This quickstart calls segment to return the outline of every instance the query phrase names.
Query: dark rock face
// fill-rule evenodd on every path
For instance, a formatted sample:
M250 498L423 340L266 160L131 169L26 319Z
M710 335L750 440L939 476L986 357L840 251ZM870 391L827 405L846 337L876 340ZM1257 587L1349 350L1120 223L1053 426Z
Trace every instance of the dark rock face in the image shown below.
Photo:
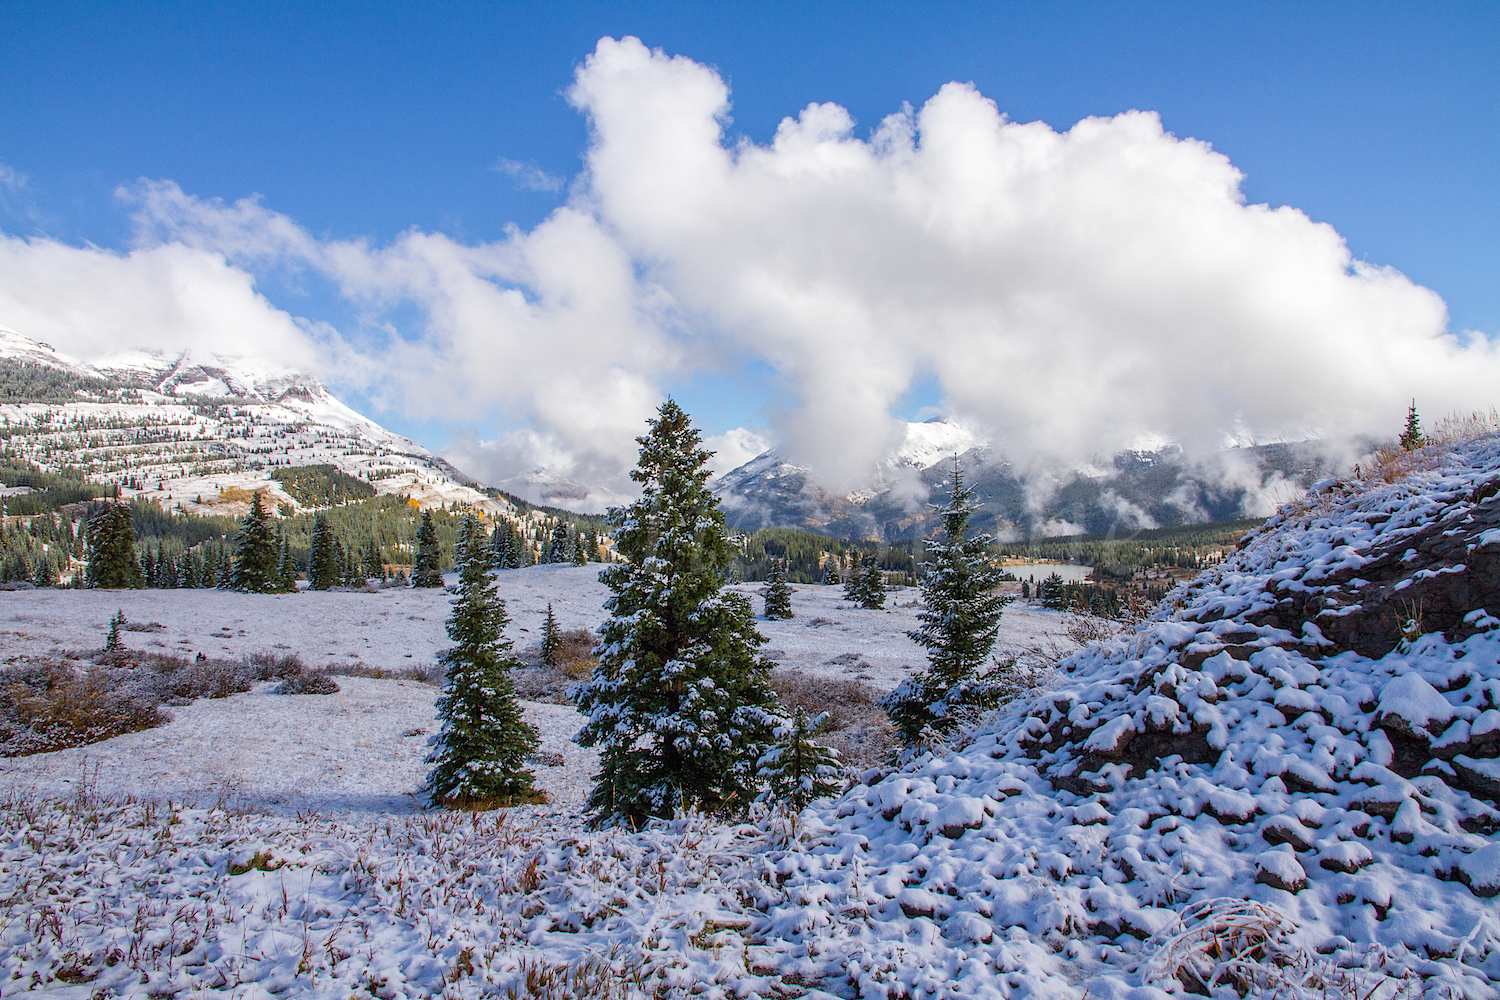
M1500 477L1479 485L1468 497L1454 498L1444 515L1412 532L1403 532L1369 551L1365 565L1313 579L1275 581L1267 590L1278 598L1275 608L1246 617L1251 622L1302 634L1305 623L1313 623L1334 646L1328 652L1352 650L1375 659L1392 652L1404 639L1439 631L1452 643L1484 629L1472 613L1479 609L1500 618L1500 532L1484 538L1500 526Z

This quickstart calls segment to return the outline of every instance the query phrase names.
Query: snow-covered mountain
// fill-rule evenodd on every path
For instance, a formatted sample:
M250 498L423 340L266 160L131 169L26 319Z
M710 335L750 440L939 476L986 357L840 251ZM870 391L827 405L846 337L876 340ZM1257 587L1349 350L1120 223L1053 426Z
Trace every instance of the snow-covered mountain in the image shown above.
M199 513L242 513L249 491L260 491L294 511L300 506L270 475L279 466L326 464L371 483L377 492L405 494L422 507L462 501L497 514L511 511L510 504L479 492L468 477L418 443L390 431L342 403L313 375L252 357L226 358L193 352L171 353L136 349L87 362L0 327L0 426L7 430L6 458L31 462L50 472L66 467L81 469L92 481L121 485L124 496L143 495L160 502L165 509Z
M931 533L937 527L928 504L949 477L956 454L983 504L974 524L1002 538L1115 531L1265 515L1322 476L1341 470L1374 445L1371 441L1280 443L1228 449L1206 459L1191 460L1176 445L1158 442L1154 451L1133 451L1062 472L1025 474L1015 468L974 429L950 420L909 423L904 442L876 467L868 487L852 492L838 493L820 484L811 468L791 463L771 449L712 483L731 525L747 531L765 527L793 527L844 537L889 540Z

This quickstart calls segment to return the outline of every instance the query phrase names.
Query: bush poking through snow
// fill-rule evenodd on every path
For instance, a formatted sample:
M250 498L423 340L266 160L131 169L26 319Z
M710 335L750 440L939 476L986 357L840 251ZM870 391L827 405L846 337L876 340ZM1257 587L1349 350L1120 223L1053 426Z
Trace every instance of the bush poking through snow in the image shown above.
M296 674L288 678L275 688L275 693L281 695L329 695L339 693L340 687L327 673L319 672Z
M540 743L537 730L523 719L511 676L518 663L509 653L511 642L502 635L509 618L489 573L489 553L478 520L471 514L464 518L458 555L460 579L446 630L455 644L440 657L448 672L437 707L442 729L429 742L433 748L426 761L433 765L425 785L432 803L469 807L517 804L542 798L533 787L534 776L524 765Z

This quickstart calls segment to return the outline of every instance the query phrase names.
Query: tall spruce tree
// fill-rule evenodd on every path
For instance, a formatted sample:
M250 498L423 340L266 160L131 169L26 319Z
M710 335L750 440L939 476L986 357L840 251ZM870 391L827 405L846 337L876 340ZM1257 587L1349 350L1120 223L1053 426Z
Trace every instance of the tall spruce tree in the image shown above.
M143 587L145 580L135 556L135 535L132 512L126 503L108 503L101 506L90 519L87 526L89 557L86 572L86 585L91 588L115 589Z
M838 557L831 552L824 563L823 572L823 584L827 586L836 586L840 584L841 577Z
M579 533L574 536L573 540L572 557L571 561L574 566L582 566L586 565L588 561L587 544L587 538L583 533Z
M927 542L929 571L921 584L925 607L918 615L922 628L907 633L912 640L927 649L929 669L906 680L880 702L908 745L916 744L928 727L941 734L952 731L967 714L995 706L999 696L996 686L979 673L997 638L1001 616L1010 598L996 594L1003 572L991 564L987 550L991 537L985 534L968 535L970 517L979 506L973 499L973 489L964 485L960 468L955 458L950 501L942 507L934 506L943 519L944 538Z
M598 823L633 822L650 817L669 817L682 808L734 814L750 804L760 783L758 767L778 718L769 681L771 663L756 654L764 640L756 631L748 598L721 590L722 575L732 558L718 501L707 486L709 457L687 415L669 398L649 425L632 478L641 485L641 498L629 507L610 510L622 562L606 566L599 578L614 594L605 604L612 616L601 629L600 660L589 681L575 689L580 709L589 719L575 740L601 749L601 772L588 804Z
M555 526L551 534L550 544L545 557L546 563L559 564L569 563L572 557L570 541L571 532L566 522L559 521Z
M439 587L443 586L439 547L431 510L423 511L423 516L417 535L418 549L411 579L411 586L426 588Z
M864 557L863 564L858 572L855 598L863 608L877 610L884 607L886 596L885 580L876 555L872 554Z
M459 584L446 627L454 646L440 656L447 674L437 708L442 728L431 740L427 762L433 765L426 786L432 803L463 806L512 804L532 798L534 777L524 763L535 752L539 742L537 730L523 720L510 672L520 665L508 654L512 643L502 635L509 618L489 573L489 555L478 520L471 514L461 524L459 544Z
M308 564L309 590L326 590L337 585L341 568L341 560L337 543L324 515L319 513L315 518L310 537Z
M786 579L787 564L785 560L772 558L768 569L766 586L762 592L765 603L765 617L770 620L789 619L793 617L791 606L791 590Z
M277 590L282 593L295 593L297 589L296 583L297 573L295 560L291 553L289 541L279 528L277 532L278 543Z
M857 602L860 600L862 577L860 571L860 553L856 550L851 550L849 554L849 566L843 582L843 594L846 599Z
M235 538L236 547L231 582L232 589L253 593L275 593L279 586L277 570L278 554L273 530L263 504L261 492L253 493L252 507Z
M513 569L519 566L518 546L514 540L518 538L513 524L507 520L497 521L495 530L491 538L491 566L496 569Z

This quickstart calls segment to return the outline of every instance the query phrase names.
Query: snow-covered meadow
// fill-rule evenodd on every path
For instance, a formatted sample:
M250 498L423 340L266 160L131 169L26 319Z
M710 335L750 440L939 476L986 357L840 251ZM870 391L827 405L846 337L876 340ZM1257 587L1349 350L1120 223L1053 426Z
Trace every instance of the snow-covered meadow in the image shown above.
M554 804L479 815L419 811L406 795L421 773L415 728L431 728L430 689L411 681L340 678L340 695L290 698L261 690L183 709L169 726L96 745L77 750L8 761L0 855L0 990L44 988L58 995L588 997L1028 998L1146 1000L1190 992L1299 998L1500 997L1500 459L1500 438L1430 453L1397 481L1325 482L1269 522L1223 563L1179 591L1138 631L1064 660L1050 689L1020 697L962 739L891 770L866 771L849 790L792 820L772 814L730 826L688 816L640 830L588 831L576 809L589 766L566 741L569 708L527 705L565 761L539 770ZM97 643L116 597L142 601L125 614L164 626L129 640L234 653L301 644L309 663L344 657L397 668L441 649L444 594L210 595L210 619L165 604L183 596L18 593L0 595L7 654ZM796 588L793 620L759 623L783 668L889 686L921 658L903 633L915 623L914 591L899 592L888 612L853 609L831 588ZM565 628L599 621L603 595L589 569L541 568L501 576L519 643L530 642L549 599ZM254 780L175 798L192 766L164 749L174 726L186 753L220 761L265 742L269 751L222 769ZM1064 646L1060 616L1012 605L1001 646ZM369 631L370 653L351 648L347 628Z

